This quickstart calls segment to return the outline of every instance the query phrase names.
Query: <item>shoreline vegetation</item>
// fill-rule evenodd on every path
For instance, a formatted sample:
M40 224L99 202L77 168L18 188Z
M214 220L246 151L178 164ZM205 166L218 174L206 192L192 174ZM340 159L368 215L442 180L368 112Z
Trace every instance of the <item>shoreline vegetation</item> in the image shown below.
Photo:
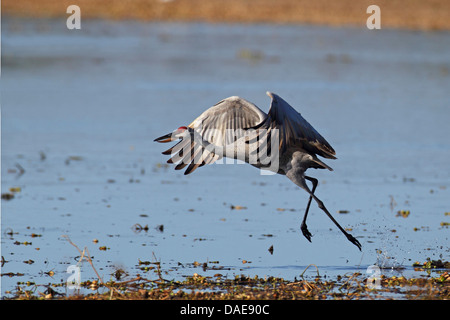
M414 269L418 271L430 270L428 277L408 278L401 276L382 276L373 279L368 275L358 272L347 274L331 279L318 275L314 278L300 278L289 281L282 278L270 277L250 277L243 275L237 275L233 278L223 276L216 265L217 273L212 276L203 276L197 273L187 277L182 281L169 280L163 278L159 262L144 262L148 271L127 279L120 278L122 273L119 269L110 280L105 282L101 279L83 281L77 290L68 291L65 283L56 283L38 284L30 282L24 283L18 283L15 292L8 292L3 300L183 300L337 300L446 300L450 299L450 275L447 268L439 269L428 268L429 260ZM210 268L204 263L202 270Z
M384 300L388 299L417 300L450 300L450 262L429 259L425 262L416 262L412 265L417 272L427 272L426 276L407 278L403 276L385 276L377 266L379 274L373 275L356 272L339 275L332 279L320 275L319 268L311 263L294 281L276 277L250 277L242 274L231 277L223 274L224 268L215 262L193 263L199 270L181 281L165 278L168 273L161 268L161 262L154 257L154 261L139 261L139 274L131 275L124 270L118 268L106 282L98 272L87 248L81 249L64 235L67 240L79 253L79 267L84 262L88 263L98 278L80 282L71 290L68 282L38 284L30 281L17 283L15 292L6 292L5 300L149 300L314 300ZM317 275L313 277L303 277L308 268L316 269ZM213 271L215 275L205 276L198 273ZM1 274L5 276L15 277L15 274Z
M74 4L80 6L82 19L86 18L93 19L157 21L184 22L233 23L264 23L287 24L304 24L323 25L335 27L349 26L366 27L366 22L370 14L366 10L374 2L369 0L353 1L349 0L331 1L282 0L278 1L266 0L229 0L225 1L213 0L113 0L106 2L98 0L43 0L39 1L22 0L2 2L2 17L40 18L60 18L68 17L67 7ZM391 28L415 30L450 30L450 1L444 0L432 0L428 1L412 0L407 1L393 0L377 0L375 4L380 7L381 15L381 28Z

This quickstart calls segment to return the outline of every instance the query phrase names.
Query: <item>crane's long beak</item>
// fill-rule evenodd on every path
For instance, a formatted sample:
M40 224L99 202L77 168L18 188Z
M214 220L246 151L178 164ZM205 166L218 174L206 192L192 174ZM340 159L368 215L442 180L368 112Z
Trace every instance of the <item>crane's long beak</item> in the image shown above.
M156 142L165 143L170 142L176 140L176 139L173 135L173 133L170 133L155 139L154 141Z

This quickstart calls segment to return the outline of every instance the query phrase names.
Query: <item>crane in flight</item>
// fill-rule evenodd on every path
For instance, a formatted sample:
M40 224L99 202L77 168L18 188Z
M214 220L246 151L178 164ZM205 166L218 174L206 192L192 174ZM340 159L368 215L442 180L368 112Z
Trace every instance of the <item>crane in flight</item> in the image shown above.
M176 163L175 169L180 170L188 166L184 174L189 174L198 168L207 164L211 164L224 157L242 160L258 168L284 175L310 195L300 228L307 240L311 242L312 236L307 227L306 220L313 198L318 206L332 221L346 237L347 239L361 250L361 243L338 224L323 203L314 193L318 184L318 179L305 175L306 170L310 168L334 170L318 158L336 159L334 150L331 146L298 112L279 96L270 92L266 93L271 99L271 104L268 115L252 103L242 98L235 96L224 99L205 111L188 126L182 126L170 133L155 139L154 141L164 143L181 140L175 145L162 153L171 156L167 163ZM312 183L312 190L307 186L306 179Z

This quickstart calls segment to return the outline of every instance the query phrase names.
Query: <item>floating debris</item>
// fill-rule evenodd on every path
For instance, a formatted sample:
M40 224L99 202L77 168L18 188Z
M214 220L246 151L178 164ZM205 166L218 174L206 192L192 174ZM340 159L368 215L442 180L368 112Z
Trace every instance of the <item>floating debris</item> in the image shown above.
M23 242L16 241L12 244L17 245L32 245L32 242L25 241Z
M10 200L14 198L14 194L12 193L2 193L1 195L1 199L6 200Z
M9 228L5 228L7 229L4 231L4 235L5 234L11 237L15 234L18 234L18 232L14 232L13 229Z
M17 175L17 179L18 178L24 174L25 173L25 169L18 163L15 164L16 167L19 171Z
M233 210L242 210L247 209L247 207L238 205L234 206L235 205L231 205L230 208Z
M52 277L55 275L55 272L52 270L51 270L47 272L45 272L43 273L49 276Z
M292 209L282 208L278 208L275 210L282 212L286 211L295 212L296 210L297 209L291 208Z
M436 260L432 260L428 258L427 261L422 263L418 262L413 263L413 267L419 267L425 269L450 269L450 262L448 261Z
M165 163L158 163L154 166L156 166L156 168L169 168L169 164Z
M1 256L1 265L0 263L1 267L3 267L5 263L9 262L8 260L7 262L3 256Z
M430 231L430 227L428 226L423 226L419 227L414 227L413 230L416 231L421 231L419 230L426 231Z
M390 207L391 211L393 211L395 206L397 205L397 204L393 196L392 195L388 196L390 197Z
M65 163L67 165L69 165L71 161L79 161L83 160L83 157L79 156L68 156L70 157L66 158Z
M24 276L24 273L17 273L10 272L6 273L2 273L2 276L6 276L10 277L19 276L19 277Z
M116 269L111 275L113 275L114 276L116 280L120 280L124 275L127 275L127 272L120 267Z
M238 58L249 61L253 62L257 62L261 61L264 57L264 53L259 50L246 49L242 49L238 51L237 56Z
M271 255L273 255L273 251L274 251L273 245L272 244L268 250L269 251Z
M410 215L410 211L408 210L400 210L398 211L396 216L398 217L402 216L400 217L406 218Z
M347 210L338 210L337 213L342 214L347 214L351 211Z
M43 151L39 151L40 159L42 161L46 160L46 155Z
M143 231L146 231L146 233L149 229L148 225L145 225L144 227L138 223L136 223L136 224L132 226L132 230L136 233Z

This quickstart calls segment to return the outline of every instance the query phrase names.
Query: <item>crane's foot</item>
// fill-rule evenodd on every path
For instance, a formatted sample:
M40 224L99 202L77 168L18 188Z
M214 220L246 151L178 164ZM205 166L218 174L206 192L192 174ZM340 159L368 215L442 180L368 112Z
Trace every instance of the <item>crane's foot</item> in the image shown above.
M361 247L362 247L359 241L350 234L347 233L346 236L348 240L358 247L358 248L361 252Z
M312 235L307 228L306 222L305 224L303 221L300 228L303 234L308 241L311 242L311 239Z

